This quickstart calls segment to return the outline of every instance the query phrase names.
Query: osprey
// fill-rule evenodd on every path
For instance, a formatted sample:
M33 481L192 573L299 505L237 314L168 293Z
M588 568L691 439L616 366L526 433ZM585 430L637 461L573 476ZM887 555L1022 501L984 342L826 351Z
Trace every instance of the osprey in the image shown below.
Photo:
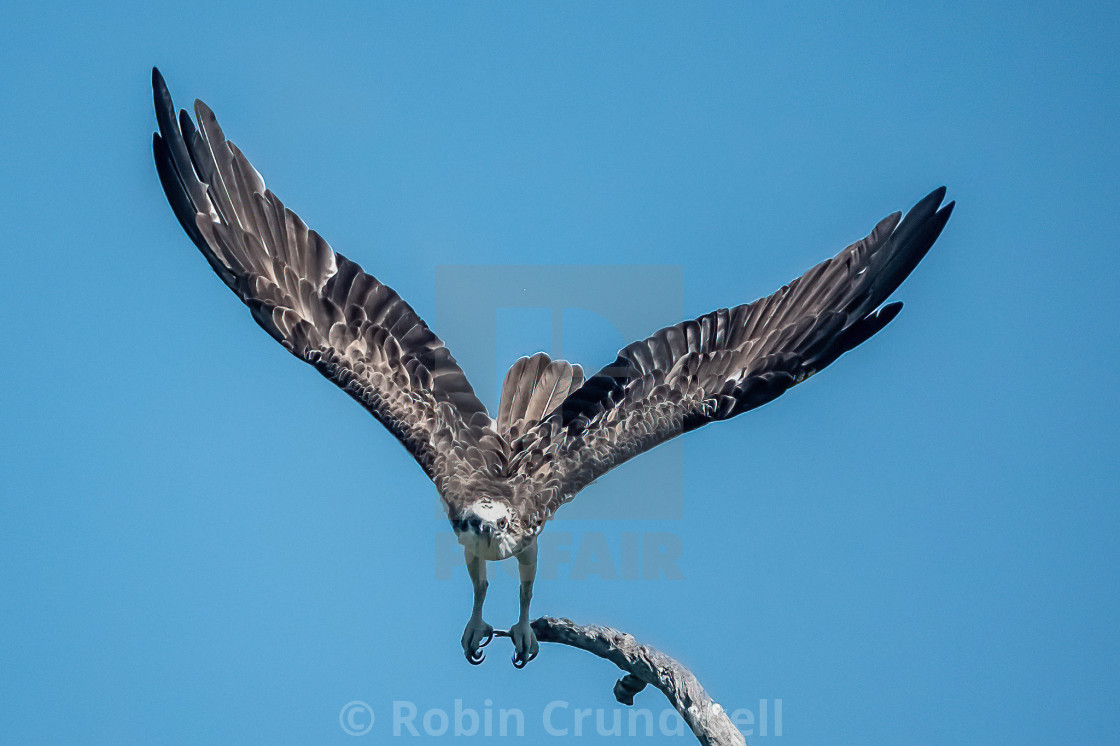
M505 378L496 419L490 416L444 344L400 296L332 248L274 195L239 149L226 139L209 107L196 100L197 127L186 111L176 112L162 76L153 68L154 102L159 132L153 135L154 158L164 191L179 222L217 274L249 309L256 322L282 345L353 397L398 438L434 483L464 554L474 593L473 610L460 641L468 661L479 664L495 630L482 620L487 562L515 557L520 567L519 619L510 629L516 667L523 667L539 652L528 614L537 564L537 536L558 508L611 468L671 438L711 422L725 420L769 402L875 334L897 315L902 303L883 304L929 250L953 211L942 186L921 200L903 217L897 212L881 220L868 235L766 298L673 325L622 349L614 362L586 380L580 366L539 353L516 361Z

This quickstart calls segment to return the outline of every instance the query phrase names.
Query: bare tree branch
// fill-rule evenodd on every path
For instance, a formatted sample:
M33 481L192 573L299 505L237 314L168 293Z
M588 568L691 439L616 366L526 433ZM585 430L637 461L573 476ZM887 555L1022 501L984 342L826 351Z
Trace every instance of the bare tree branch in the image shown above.
M626 673L614 686L614 696L621 704L634 705L634 695L650 684L661 690L691 729L700 743L706 746L745 746L745 738L730 720L723 708L708 695L692 672L674 659L649 646L639 643L632 635L608 627L596 625L579 625L565 618L540 617L531 623L538 641L563 644L590 652L613 663ZM496 629L495 636L509 637L509 632Z

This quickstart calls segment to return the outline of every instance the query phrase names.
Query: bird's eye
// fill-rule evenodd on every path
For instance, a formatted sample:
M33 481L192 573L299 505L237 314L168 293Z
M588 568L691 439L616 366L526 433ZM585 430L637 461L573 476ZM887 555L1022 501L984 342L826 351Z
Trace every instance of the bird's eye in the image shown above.
M501 518L498 522L499 529L504 530L507 528L508 522L506 518Z

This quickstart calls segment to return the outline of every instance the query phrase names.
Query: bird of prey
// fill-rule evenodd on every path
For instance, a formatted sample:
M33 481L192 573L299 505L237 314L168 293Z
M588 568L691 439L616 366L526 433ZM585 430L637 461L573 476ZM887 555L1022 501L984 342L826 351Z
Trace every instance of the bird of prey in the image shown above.
M515 557L520 570L519 618L509 631L519 669L539 651L528 614L536 570L537 536L559 508L608 470L667 440L711 422L725 420L771 401L874 335L897 315L902 303L884 304L936 241L952 211L943 187L932 191L903 217L897 212L884 218L864 237L767 297L670 326L621 349L615 361L587 379L580 366L539 353L517 360L505 378L496 419L489 414L445 345L398 294L337 252L277 198L238 148L225 137L209 107L196 100L197 125L185 110L177 115L162 76L153 69L154 100L158 129L153 142L157 172L175 216L213 269L247 307L255 321L290 352L311 365L362 405L404 445L435 485L464 555L474 594L473 610L460 641L467 660L479 664L495 631L481 616L487 588L485 563Z

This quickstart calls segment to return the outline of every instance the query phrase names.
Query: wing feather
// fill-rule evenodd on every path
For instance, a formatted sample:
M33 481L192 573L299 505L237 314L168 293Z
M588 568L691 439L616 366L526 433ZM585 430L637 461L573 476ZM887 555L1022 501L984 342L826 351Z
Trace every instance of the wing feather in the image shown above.
M196 101L197 127L185 110L176 118L172 100L161 75L153 69L153 93L159 132L154 135L153 148L158 174L175 216L220 278L240 297L259 325L296 356L309 363L362 404L400 440L441 489L446 478L465 469L491 468L498 473L503 457L490 438L493 424L452 355L409 305L394 292L333 249L265 187L264 180L238 148L227 141L211 109Z
M550 416L535 424L519 444L512 465L543 485L533 518L543 522L587 484L626 460L670 438L710 422L727 419L772 400L878 332L897 315L902 303L881 306L931 248L952 212L953 202L941 206L946 192L942 186L921 200L904 217L898 212L883 218L868 235L766 298L730 309L721 309L658 331L648 339L625 346L615 361L573 391Z

